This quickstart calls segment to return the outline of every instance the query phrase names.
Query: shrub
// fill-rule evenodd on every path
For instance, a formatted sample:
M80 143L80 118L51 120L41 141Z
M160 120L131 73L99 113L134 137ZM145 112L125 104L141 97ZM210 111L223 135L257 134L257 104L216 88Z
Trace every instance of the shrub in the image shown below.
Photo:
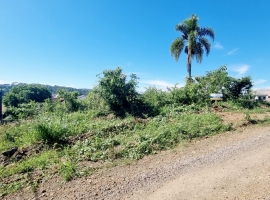
M101 96L114 114L119 116L123 116L127 113L132 115L136 115L143 116L143 111L150 109L145 103L139 96L138 92L136 90L138 83L138 77L134 74L130 74L130 79L128 82L126 75L121 71L123 70L119 67L114 70L107 70L103 71L102 75L98 75L99 79L99 85L92 91Z
M89 121L91 118L91 113L83 113L77 112L79 113L64 114L60 115L51 113L41 115L35 119L32 123L32 130L35 137L35 140L42 140L45 142L50 144L57 143L65 142L68 138L70 136L81 134L87 132L89 128Z
M154 116L159 114L164 106L171 103L171 101L169 98L169 92L166 92L156 88L157 87L148 87L144 93L143 93L142 97L144 100L144 102L150 106L151 106L151 110L148 112L152 112L151 114Z
M59 96L59 98L63 98L64 100L64 106L66 107L66 111L68 112L72 112L77 111L79 110L80 104L77 98L78 98L79 93L77 91L71 92L69 92L63 89L57 91Z
M42 106L42 104L31 101L30 103L19 104L17 107L10 106L6 108L5 115L7 118L16 120L17 119L26 119L29 117L31 117L39 114L41 110Z
M99 75L98 74L99 80L99 85L95 89L98 93L105 101L113 112L118 115L123 115L125 111L129 110L130 106L131 103L136 99L138 94L137 93L135 89L138 83L137 78L133 73L130 78L132 78L127 83L126 79L126 75L122 73L122 69L119 67L115 70L107 70L103 71L103 76Z
M45 122L39 122L34 125L34 127L33 127L36 134L37 140L42 140L47 143L51 144L60 142L60 141L65 139L67 130L66 126L63 124L61 120L59 121L52 121L49 117L48 120Z
M96 116L105 116L109 114L111 112L109 107L104 100L96 90L90 92L89 93L86 100L84 101L85 105L85 108L88 110L92 110L94 111Z
M75 163L71 161L67 161L65 162L64 162L60 164L60 168L59 170L61 175L64 179L67 182L71 180L76 174L76 170L77 166L76 163Z

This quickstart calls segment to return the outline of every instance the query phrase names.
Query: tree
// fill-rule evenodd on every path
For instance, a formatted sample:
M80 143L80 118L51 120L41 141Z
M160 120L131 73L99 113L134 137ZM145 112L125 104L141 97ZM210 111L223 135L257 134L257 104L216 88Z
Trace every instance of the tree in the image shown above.
M195 80L199 87L202 95L203 92L207 98L207 95L209 98L210 93L222 93L224 98L224 100L233 99L237 99L241 97L248 96L251 94L252 82L251 77L243 77L238 79L230 76L228 75L227 68L226 66L221 66L219 69L212 71L207 72L205 76L203 76L195 77Z
M205 76L196 76L195 79L196 83L198 83L199 84L201 89L200 90L207 95L208 98L211 93L219 93L223 92L223 90L227 89L224 87L230 85L230 84L233 80L233 78L228 76L227 68L225 64L224 66L222 66L216 70L212 71L207 71Z
M246 96L250 96L251 94L251 89L253 86L251 77L247 76L245 77L241 77L243 78L238 79L231 77L231 81L225 85L225 89L223 93L224 93L224 97L228 99L237 99L240 97Z
M31 101L40 102L44 102L46 98L51 98L51 94L49 90L44 86L43 86L36 84L20 84L22 85L17 85L11 88L11 90L5 94L3 100L3 104L6 106L11 106L18 107L19 104L26 103L30 103Z
M128 82L126 79L126 75L121 71L123 70L119 67L118 67L114 70L107 70L103 71L103 75L98 75L99 79L99 84L94 90L94 92L97 92L102 97L113 112L117 115L124 115L126 111L127 112L131 111L132 107L137 100L138 94L136 90L136 86L138 85L138 79L135 74L131 74L130 76L130 80Z
M203 55L205 50L207 56L210 52L211 43L210 45L210 43L205 36L208 36L214 40L214 33L213 29L208 27L202 28L197 24L198 19L194 13L191 17L176 25L175 29L181 32L182 34L183 35L175 39L171 45L170 50L172 56L174 56L175 60L178 61L180 54L181 53L183 49L187 55L187 64L188 80L191 80L191 68L192 60L195 56L198 63L202 62Z
M243 77L239 79L229 76L227 70L227 66L222 66L215 70L206 72L206 75L202 76L198 76L194 78L193 84L187 84L181 88L174 87L171 91L171 98L173 103L180 104L187 104L189 105L193 103L199 104L201 103L203 104L209 102L210 94L213 93L223 93L223 100L232 100L236 101L240 100L239 102L243 100L251 98L251 92L252 84L251 77Z
M61 89L57 91L58 94L60 98L63 98L65 102L65 105L68 111L72 111L70 112L77 111L79 108L79 104L77 99L79 95L78 91L68 92L68 91L64 89Z

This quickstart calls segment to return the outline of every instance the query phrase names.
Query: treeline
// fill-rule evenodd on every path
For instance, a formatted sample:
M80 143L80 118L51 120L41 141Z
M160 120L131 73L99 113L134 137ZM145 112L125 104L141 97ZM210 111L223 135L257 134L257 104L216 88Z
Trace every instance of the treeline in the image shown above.
M229 102L244 108L252 109L257 104L253 100L254 98L251 92L252 84L251 77L234 78L228 75L226 66L222 66L216 70L207 72L204 76L198 76L193 79L188 79L186 85L180 88L176 86L165 91L160 90L154 87L148 87L142 95L136 91L138 84L138 78L134 73L128 79L120 67L114 70L105 70L99 77L99 84L89 93L84 102L78 99L79 93L76 91L58 90L57 93L59 98L65 99L65 105L58 102L54 103L48 100L51 96L48 88L37 84L23 85L18 85L12 88L9 92L4 95L3 102L6 107L6 116L10 116L14 119L28 117L36 113L50 112L55 113L69 113L78 111L87 112L91 110L96 113L96 116L104 116L111 114L121 117L129 116L133 116L142 118L146 118L155 116L169 112L174 109L181 109L186 106L194 105L197 107L207 107L211 106L210 93L219 93L223 94L223 102Z
M80 95L86 95L92 90L90 89L79 89L70 87L60 86L55 85L55 86L40 84L37 85L44 86L49 90L51 94L57 94L57 91L60 90L64 89L65 90L69 92L73 92L77 91L79 94ZM13 83L11 84L7 84L1 85L3 94L4 94L10 91L12 87L20 85L30 85L26 83Z
M69 87L60 86L54 85L56 86L47 85L43 85L46 87L47 87L52 94L57 94L58 89L59 90L63 90L63 89L69 92L73 92L77 91L79 94L80 95L86 95L92 90L90 89L80 89Z

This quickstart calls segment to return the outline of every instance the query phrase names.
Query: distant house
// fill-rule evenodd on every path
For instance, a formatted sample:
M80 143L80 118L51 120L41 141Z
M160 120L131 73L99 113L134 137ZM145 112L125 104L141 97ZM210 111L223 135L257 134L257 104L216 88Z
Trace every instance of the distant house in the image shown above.
M256 91L255 92L255 100L261 101L265 101L270 102L270 90L258 90Z
M84 100L88 97L85 95L81 95L77 97L79 98L77 99L82 100Z
M51 100L52 98L52 102L54 102L58 100L60 100L60 102L64 102L64 99L63 98L59 98L58 94L53 94Z
M52 94L52 99L51 97L52 101L53 102L54 102L58 100L58 95L54 94Z
M51 100L52 98L52 102L54 102L58 100L60 100L62 102L66 101L62 98L59 98L58 94L53 94ZM85 100L87 97L87 95L81 95L76 98L79 100Z

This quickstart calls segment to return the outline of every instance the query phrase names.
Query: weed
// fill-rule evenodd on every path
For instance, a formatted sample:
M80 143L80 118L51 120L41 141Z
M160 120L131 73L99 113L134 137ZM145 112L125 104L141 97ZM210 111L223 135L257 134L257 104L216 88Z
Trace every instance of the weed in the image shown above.
M62 163L61 163L59 168L60 172L59 172L62 177L63 177L65 181L69 181L73 178L76 173L77 170L76 169L77 165L76 167L76 163L70 161L66 161Z

